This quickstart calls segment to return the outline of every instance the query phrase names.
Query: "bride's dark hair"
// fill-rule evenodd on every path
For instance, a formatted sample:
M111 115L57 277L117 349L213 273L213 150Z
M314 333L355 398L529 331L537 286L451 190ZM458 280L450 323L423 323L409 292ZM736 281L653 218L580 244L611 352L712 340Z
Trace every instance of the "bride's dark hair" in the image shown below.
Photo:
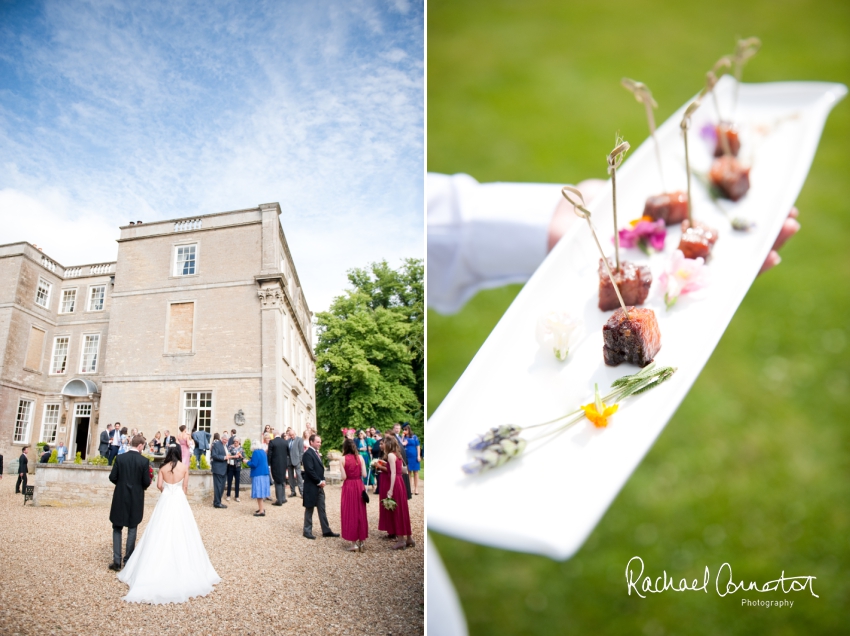
M171 463L171 469L173 472L176 467L177 463L182 462L182 452L180 448L176 446L169 447L160 467L163 468L166 464Z

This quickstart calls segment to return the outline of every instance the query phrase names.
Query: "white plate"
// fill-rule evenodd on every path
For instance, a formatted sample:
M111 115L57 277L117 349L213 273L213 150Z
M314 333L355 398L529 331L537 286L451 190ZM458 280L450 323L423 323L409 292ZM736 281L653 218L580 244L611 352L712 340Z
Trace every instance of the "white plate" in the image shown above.
M493 471L473 477L464 476L460 467L469 460L466 443L492 426L505 423L528 424L552 419L591 401L595 381L605 393L616 378L639 371L634 365L605 366L602 356L602 326L611 313L597 310L597 252L585 222L576 223L522 290L428 424L429 467L428 528L480 544L566 559L577 551L667 423L701 371L756 276L807 176L828 112L848 92L844 84L793 82L741 86L736 120L741 128L741 160L752 164L750 191L737 205L725 201L726 215L711 201L704 187L694 182L694 216L720 230L710 263L711 283L699 299L684 297L668 312L654 282L646 305L657 312L663 344L656 363L678 367L678 372L662 386L624 401L606 429L597 429L584 420L556 439ZM640 217L646 197L662 190L651 139L646 141L618 169L618 210L621 222ZM585 335L562 364L535 343L535 325L539 315L552 308L564 308L583 319ZM684 152L679 126L685 105L658 129L668 190L685 188ZM695 113L689 139L692 168L707 173L713 149L699 136L702 126L718 119L710 99ZM594 222L606 252L613 255L610 189L591 206ZM665 251L650 258L635 249L621 251L621 258L650 263L655 282L679 240L678 225L669 231ZM734 80L726 75L716 87L723 116L728 116ZM758 225L749 233L732 232L729 218L746 217Z

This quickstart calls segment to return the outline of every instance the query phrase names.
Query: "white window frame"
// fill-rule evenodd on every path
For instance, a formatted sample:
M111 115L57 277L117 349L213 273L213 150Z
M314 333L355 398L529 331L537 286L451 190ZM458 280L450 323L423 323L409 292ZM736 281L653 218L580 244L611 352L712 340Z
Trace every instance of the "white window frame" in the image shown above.
M84 374L96 374L99 361L99 350L101 338L101 333L90 333L88 334L83 334L81 345L80 354L79 373ZM86 352L86 343L87 339L93 337L97 337L97 348L94 354L95 357L93 370L85 370L84 363Z
M51 354L49 371L49 375L67 375L69 354L70 354L70 345L71 335L58 335L54 336ZM63 338L67 339L65 355L65 365L62 371L57 371L55 366L58 340Z
M60 299L59 314L67 314L74 313L76 308L76 299L78 288L64 288L61 291L62 295ZM68 312L64 309L66 301L66 295L70 292L74 292L70 302L71 308Z
M181 278L193 276L197 276L199 268L199 260L200 246L199 242L191 242L185 243L174 244L171 261L171 277ZM185 274L178 271L178 263L185 263L185 261L178 261L178 256L181 248L187 248L189 247L194 247L194 269L192 273ZM184 268L180 267L181 271Z
M38 282L35 300L35 304L43 308L47 309L49 308L52 290L52 284L42 277L40 275ZM43 284L46 289L46 295L44 300L44 304L39 302L39 296Z
M23 398L18 399L18 406L16 412L16 416L13 431L13 444L26 445L30 444L30 439L35 401L31 399ZM27 418L19 440L17 434L20 422L22 422L21 417L21 411L24 404L28 405L27 406L26 414Z
M200 398L201 394L209 394L209 429L201 429L213 434L213 425L215 418L215 392L210 389L185 389L181 391L180 418L177 426L185 424L187 432L191 434L194 422L191 425L187 417L188 411L192 410L201 411L201 406L188 406L188 395L196 395L196 403L200 402ZM207 410L206 406L203 410ZM195 422L199 421L196 418Z
M101 284L97 284L88 286L88 291L86 309L87 312L98 312L105 311L106 289L106 284L105 283ZM103 288L102 306L98 309L93 308L93 291L99 288Z
M45 403L43 409L43 414L39 441L49 444L54 444L56 440L61 414L61 404L57 403ZM55 423L51 422L49 423L53 428L53 434L51 439L47 439L45 435L46 430L48 413L54 411L49 407L55 407L56 420Z

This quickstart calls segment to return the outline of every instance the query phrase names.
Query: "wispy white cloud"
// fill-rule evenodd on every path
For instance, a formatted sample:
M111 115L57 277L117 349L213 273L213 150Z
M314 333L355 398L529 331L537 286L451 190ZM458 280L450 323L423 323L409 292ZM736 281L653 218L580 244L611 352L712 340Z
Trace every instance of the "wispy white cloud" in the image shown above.
M15 80L0 87L0 214L4 219L22 207L38 211L39 222L23 220L0 225L0 244L19 239L37 243L63 264L92 262L93 240L68 242L69 232L51 230L72 224L82 236L101 236L102 227L113 228L107 246L114 256L117 226L136 219L152 220L247 207L278 200L284 211L282 219L311 308L323 310L345 284L345 270L376 260L423 256L423 13L421 4L361 0L349 2L194 3L46 2L35 15L17 17L0 32L0 63L15 71Z

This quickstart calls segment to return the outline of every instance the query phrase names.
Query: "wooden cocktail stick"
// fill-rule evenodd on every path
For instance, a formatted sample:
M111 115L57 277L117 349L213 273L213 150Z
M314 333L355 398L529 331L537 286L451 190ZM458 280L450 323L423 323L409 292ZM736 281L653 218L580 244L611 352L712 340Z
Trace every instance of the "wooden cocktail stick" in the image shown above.
M733 119L737 108L738 96L738 91L742 76L743 68L747 61L757 53L761 45L759 38L755 37L738 40L733 58L733 69L736 82L734 89L733 106Z
M608 171L611 176L612 182L613 216L614 224L615 252L616 271L620 272L619 245L619 240L617 210L616 170L624 159L626 153L630 147L629 143L618 137L616 146L607 157Z
M618 286L614 279L612 272L591 221L591 213L585 206L583 196L577 188L570 186L564 186L562 189L562 194L567 201L574 206L574 211L576 215L586 220L589 228L594 239L606 268L608 274L625 315L626 319L629 319L629 315ZM568 192L578 197L580 203L571 199Z
M731 61L729 56L722 57L706 75L706 84L704 92L710 92L712 96L713 101L718 119L718 124L724 121L721 114L717 97L714 88L719 79L723 68L731 67ZM720 142L725 155L730 155L732 154L728 139L725 134L720 134Z
M688 216L688 220L693 228L692 202L691 179L691 172L689 166L688 141L688 130L690 126L690 119L694 112L699 108L702 99L707 89L703 89L694 101L687 107L680 125L683 132L685 151L685 159L687 176Z
M655 148L660 177L662 184L662 191L666 192L661 156L660 145L657 138L653 109L658 107L648 87L644 84L628 78L622 78L621 83L625 88L633 93L637 101L644 104L650 133L653 139Z

